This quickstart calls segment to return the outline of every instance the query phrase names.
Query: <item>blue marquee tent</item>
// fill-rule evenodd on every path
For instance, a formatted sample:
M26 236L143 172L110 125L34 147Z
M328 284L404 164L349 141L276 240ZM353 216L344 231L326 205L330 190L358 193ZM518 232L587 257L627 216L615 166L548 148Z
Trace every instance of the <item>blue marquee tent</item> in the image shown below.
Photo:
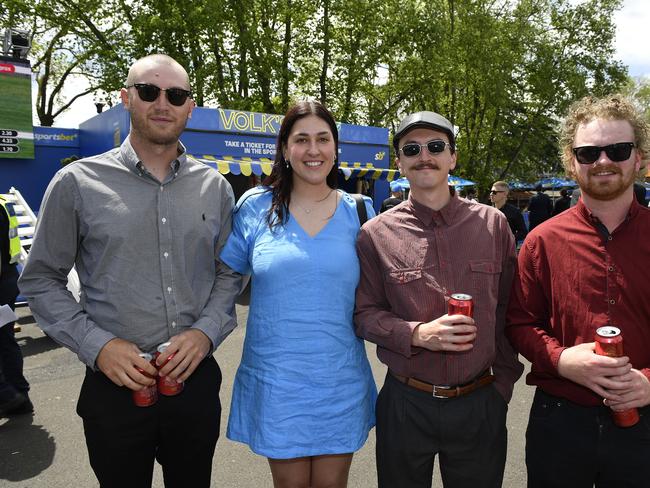
M448 175L448 184L451 186L458 187L471 186L476 184L470 180L466 180L462 178L451 175ZM398 182L402 187L406 189L410 188L410 185L408 179L404 177L401 177L393 181Z
M556 177L550 177L538 180L534 185L534 187L541 185L543 189L547 190L550 189L573 188L577 187L578 185L575 181L567 179Z

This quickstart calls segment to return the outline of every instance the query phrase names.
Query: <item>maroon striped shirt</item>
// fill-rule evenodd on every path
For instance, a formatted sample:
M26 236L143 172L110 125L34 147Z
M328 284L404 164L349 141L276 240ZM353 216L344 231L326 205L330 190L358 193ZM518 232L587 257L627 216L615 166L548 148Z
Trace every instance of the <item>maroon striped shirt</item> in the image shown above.
M510 399L514 382L522 375L523 367L504 335L505 313L515 265L514 239L504 215L495 208L466 200L453 195L448 204L437 212L419 203L412 198L367 222L360 231L357 247L361 268L361 276L356 296L355 321L358 335L378 345L377 352L379 359L395 373L438 385L457 385L470 381L492 365L496 376L496 387L506 400ZM433 320L447 313L447 300L452 293L468 293L474 298L474 317L478 331L473 350L465 352L435 352L411 345L413 331L419 324Z

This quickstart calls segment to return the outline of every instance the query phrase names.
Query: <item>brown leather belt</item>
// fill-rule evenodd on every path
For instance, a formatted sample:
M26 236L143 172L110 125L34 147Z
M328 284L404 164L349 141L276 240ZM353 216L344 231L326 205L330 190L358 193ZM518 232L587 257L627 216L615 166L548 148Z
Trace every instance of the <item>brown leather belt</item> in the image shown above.
M400 382L419 390L426 392L437 398L452 398L465 395L481 387L494 382L495 377L490 368L485 371L480 375L470 382L462 385L451 386L445 385L433 385L414 378L405 377L397 374L389 370L391 375Z

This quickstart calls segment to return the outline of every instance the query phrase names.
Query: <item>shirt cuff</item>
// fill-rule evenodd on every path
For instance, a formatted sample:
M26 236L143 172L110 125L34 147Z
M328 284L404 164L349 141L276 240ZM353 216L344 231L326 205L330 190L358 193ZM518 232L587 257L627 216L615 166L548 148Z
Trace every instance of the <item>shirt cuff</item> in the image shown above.
M81 361L95 371L97 371L96 361L97 357L104 346L111 340L116 338L115 335L99 327L95 326L89 331L79 349L78 356Z
M408 327L403 330L409 331L408 336L404 338L405 342L401 348L397 351L406 357L409 358L418 354L422 352L423 348L413 345L413 338L414 330L420 325L425 322L406 322Z
M212 320L206 317L202 317L193 324L192 328L197 329L201 331L210 339L211 343L211 347L208 355L212 355L222 340L221 334L218 325Z
M560 357L563 352L567 347L560 346L553 349L550 353L550 361L553 372L559 377L560 376L559 371L559 361Z

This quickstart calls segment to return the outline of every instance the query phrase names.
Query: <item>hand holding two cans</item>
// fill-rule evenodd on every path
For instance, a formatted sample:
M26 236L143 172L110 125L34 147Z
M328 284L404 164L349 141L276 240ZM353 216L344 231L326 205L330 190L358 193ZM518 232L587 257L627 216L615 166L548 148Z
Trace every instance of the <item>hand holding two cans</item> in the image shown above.
M134 390L132 394L135 405L142 407L150 406L156 403L158 399L158 394L169 396L174 396L182 392L184 387L184 382L180 382L165 375L157 374L156 381L153 385L148 385L139 390ZM167 342L158 346L157 350L154 354L144 353L138 355L159 370L163 368L173 358L175 353L170 354L158 365L158 358L165 355L168 347L171 343ZM149 378L154 378L152 376L139 367L135 367L139 372Z

